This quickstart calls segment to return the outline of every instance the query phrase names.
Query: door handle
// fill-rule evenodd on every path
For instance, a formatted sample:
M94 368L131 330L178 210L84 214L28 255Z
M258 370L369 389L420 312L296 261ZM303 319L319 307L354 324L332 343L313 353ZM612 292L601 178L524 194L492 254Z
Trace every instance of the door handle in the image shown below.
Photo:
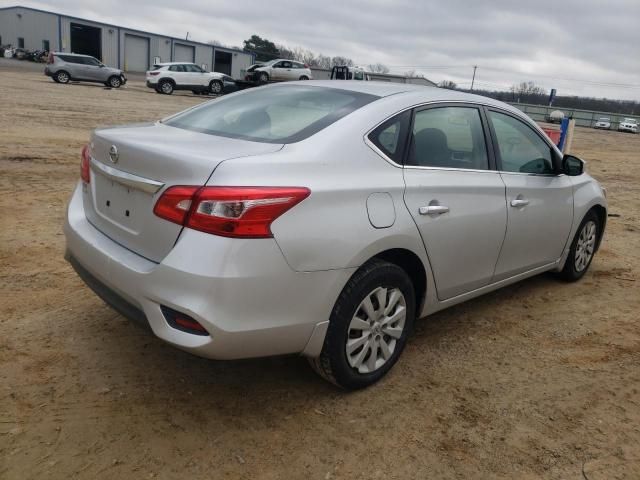
M419 213L422 215L438 215L450 212L449 211L449 207L441 205L431 205L419 207Z
M525 206L529 204L529 200L521 198L515 198L517 199L513 199L510 203L512 207L521 207Z

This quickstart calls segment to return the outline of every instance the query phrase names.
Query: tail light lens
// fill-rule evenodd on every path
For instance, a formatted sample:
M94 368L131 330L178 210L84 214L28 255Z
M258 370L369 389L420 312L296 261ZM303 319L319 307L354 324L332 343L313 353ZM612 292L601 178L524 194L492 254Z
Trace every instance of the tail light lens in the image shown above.
M304 64L304 68L310 68L308 64Z
M47 61L47 64L53 64L55 59L55 57L53 53L49 53Z
M152 76L156 76L160 74L160 72L158 71L150 71L152 72L148 72L148 75Z
M90 182L90 164L89 145L85 145L82 150L81 155L81 163L80 174L81 178L84 183L89 184Z
M238 238L269 238L273 236L270 227L273 221L310 195L310 190L302 187L206 187L174 186L165 191L154 207L154 213L160 217L196 230L222 236Z

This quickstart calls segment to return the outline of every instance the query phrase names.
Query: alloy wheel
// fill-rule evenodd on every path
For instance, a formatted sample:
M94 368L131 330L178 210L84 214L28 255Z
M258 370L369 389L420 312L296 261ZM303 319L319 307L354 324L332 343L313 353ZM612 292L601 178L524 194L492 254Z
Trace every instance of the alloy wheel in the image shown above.
M576 246L574 264L576 272L581 272L588 266L595 249L597 229L595 222L591 220L585 224L580 232Z
M346 353L349 365L360 373L371 373L379 369L390 359L394 352L398 341L402 337L406 319L406 300L400 289L379 287L369 293L359 305L349 325L346 347Z

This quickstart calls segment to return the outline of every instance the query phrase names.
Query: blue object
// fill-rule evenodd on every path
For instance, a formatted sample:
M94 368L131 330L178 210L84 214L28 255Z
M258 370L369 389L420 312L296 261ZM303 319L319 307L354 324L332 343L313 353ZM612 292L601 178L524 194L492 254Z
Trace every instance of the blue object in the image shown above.
M562 152L565 141L569 123L569 118L566 117L562 119L561 124L561 133L559 141L557 145Z

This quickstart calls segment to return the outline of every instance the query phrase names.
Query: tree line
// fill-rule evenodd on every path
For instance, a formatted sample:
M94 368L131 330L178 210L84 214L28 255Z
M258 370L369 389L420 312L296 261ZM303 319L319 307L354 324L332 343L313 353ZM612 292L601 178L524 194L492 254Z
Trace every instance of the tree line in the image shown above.
M550 92L530 81L512 85L508 90L500 91L496 90L476 89L472 90L459 88L455 82L445 80L439 84L440 87L468 92L496 99L504 102L523 103L545 106L549 105L549 98ZM552 105L560 109L572 110L576 109L598 111L625 115L640 115L640 102L631 100L622 100L576 96L555 96Z

